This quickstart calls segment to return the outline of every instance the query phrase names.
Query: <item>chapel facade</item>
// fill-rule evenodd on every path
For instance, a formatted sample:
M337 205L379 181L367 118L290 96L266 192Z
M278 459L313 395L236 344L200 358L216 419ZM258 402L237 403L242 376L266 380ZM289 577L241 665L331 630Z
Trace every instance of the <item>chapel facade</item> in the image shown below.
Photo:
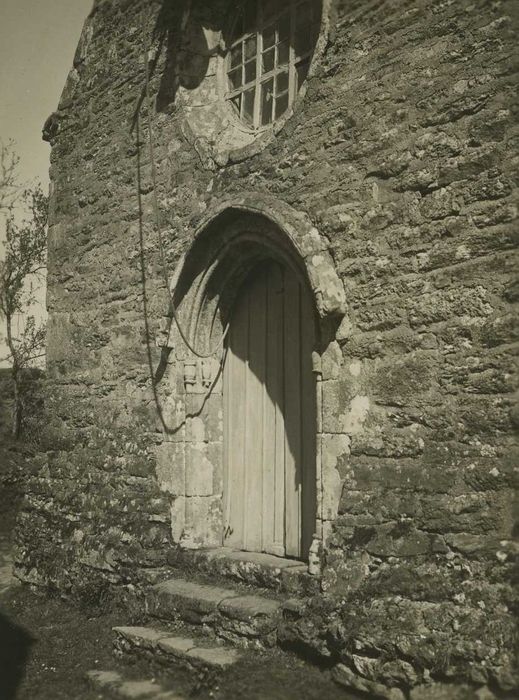
M49 243L47 428L20 522L17 570L23 581L79 596L109 590L130 599L164 577L228 576L297 599L280 622L278 638L336 665L339 682L360 690L385 687L405 694L445 682L509 693L516 685L512 655L515 630L512 588L517 411L514 401L517 287L513 256L516 183L510 153L517 138L513 107L514 3L330 0L182 0L97 0L87 21L58 108L45 125L44 136L52 145Z

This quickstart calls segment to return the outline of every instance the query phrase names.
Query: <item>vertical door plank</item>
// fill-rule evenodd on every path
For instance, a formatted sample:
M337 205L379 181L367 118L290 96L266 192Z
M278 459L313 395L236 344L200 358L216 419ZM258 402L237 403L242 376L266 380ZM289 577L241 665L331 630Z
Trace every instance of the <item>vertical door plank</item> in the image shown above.
M312 353L315 348L315 323L313 303L308 291L302 285L301 290L301 373L302 389L301 393L302 413L302 509L301 557L306 559L308 554L316 524L317 491L316 480L316 427L317 423L316 408L316 381L312 365Z
M287 268L285 272L284 319L284 366L285 384L284 388L285 422L285 546L287 555L297 557L301 555L301 494L302 490L301 473L301 372L300 359L301 355L300 344L300 287L298 279Z
M249 320L249 361L247 378L246 425L246 448L245 453L247 482L246 480L245 548L250 551L262 551L263 513L263 482L264 418L265 378L266 308L266 271L263 265L251 282L250 291Z
M229 329L229 335L226 343L222 376L223 386L223 505L222 544L225 545L230 521L230 514L231 500L229 490L231 472L230 468L231 428L231 423L230 408L231 404L230 397L232 389L230 365L232 361L232 352L230 349L230 335L232 335L232 326Z
M285 489L284 444L285 433L283 411L283 270L277 262L271 262L268 267L267 276L267 315L266 338L266 368L264 434L264 484L263 511L264 515L263 542L264 551L283 557L285 553L284 539Z
M225 442L225 524L231 527L224 534L224 542L227 546L254 551L266 551L274 554L306 558L315 526L316 502L316 476L315 472L316 430L315 380L312 370L311 357L315 339L314 309L311 297L291 270L272 261L265 264L245 283L231 322L224 378Z
M247 417L245 409L247 402L247 378L249 295L246 291L233 316L229 336L229 346L227 360L229 377L227 385L229 396L227 402L229 414L229 419L227 423L228 461L226 488L226 501L228 513L228 522L224 524L225 546L240 548L244 546L244 529L246 481L245 439L247 428L246 423Z

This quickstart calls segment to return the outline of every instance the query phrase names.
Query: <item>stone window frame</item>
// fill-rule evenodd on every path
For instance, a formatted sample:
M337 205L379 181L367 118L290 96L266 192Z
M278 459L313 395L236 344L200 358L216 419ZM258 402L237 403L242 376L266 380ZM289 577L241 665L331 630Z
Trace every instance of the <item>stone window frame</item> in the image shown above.
M181 127L184 137L196 151L205 169L213 171L220 167L239 162L262 152L283 130L305 98L312 77L316 76L323 64L323 59L333 33L333 28L336 21L335 0L319 0L320 20L315 46L310 59L308 74L293 102L283 116L267 126L254 129L243 122L225 98L227 89L227 41L232 22L225 22L215 30L204 29L207 48L206 56L209 62L206 77L199 86L193 89L181 90L182 106L182 117ZM187 54L199 55L191 48L187 48Z
M225 42L226 48L221 85L224 101L235 119L242 127L255 134L262 132L276 124L290 113L308 75L320 35L325 3L318 3L314 0L292 0L280 9L277 0L248 0L240 14L234 18L227 33L229 40ZM308 8L309 26L312 33L309 42L309 49L298 54L296 50L296 33L298 29L298 13L305 4ZM265 87L271 83L271 112L268 121L263 120L263 98ZM264 49L264 30L272 27L274 31L273 43ZM246 101L242 96L252 93L252 101L251 120L246 119ZM286 42L288 50L287 61L279 64L279 47ZM268 71L263 71L263 56L267 53L272 53L272 66ZM287 29L286 39L280 40L280 25L286 15ZM240 71L241 79L230 89L230 74ZM276 8L265 19L263 15L264 5ZM286 86L278 90L278 82L281 75L286 75ZM240 49L241 59L233 64L236 49ZM253 45L254 49L247 60L246 45ZM241 31L236 35L236 24L242 22ZM247 11L253 4L254 10L247 20ZM247 81L247 66L251 66L251 76ZM277 111L278 100L282 100L281 109ZM301 77L299 71L300 67L304 67ZM239 107L235 104L239 97Z

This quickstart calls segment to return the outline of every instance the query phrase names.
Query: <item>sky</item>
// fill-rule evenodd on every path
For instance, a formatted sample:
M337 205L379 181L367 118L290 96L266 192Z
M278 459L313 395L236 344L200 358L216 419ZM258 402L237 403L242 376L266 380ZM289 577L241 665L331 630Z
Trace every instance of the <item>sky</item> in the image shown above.
M12 139L15 143L15 149L20 158L18 173L20 182L34 183L38 180L47 191L50 148L41 138L43 124L51 113L56 110L61 92L70 69L83 24L93 5L93 0L0 0L0 140L5 143ZM0 360L6 353L1 338L4 334L2 326L0 332ZM42 293L37 315L44 315L44 294ZM0 242L4 232L0 229Z
M39 179L46 188L48 181L49 145L42 141L41 132L45 120L56 109L74 54L84 22L92 7L93 0L0 0L0 137L4 141L11 138L15 141L20 160L20 174L23 180Z

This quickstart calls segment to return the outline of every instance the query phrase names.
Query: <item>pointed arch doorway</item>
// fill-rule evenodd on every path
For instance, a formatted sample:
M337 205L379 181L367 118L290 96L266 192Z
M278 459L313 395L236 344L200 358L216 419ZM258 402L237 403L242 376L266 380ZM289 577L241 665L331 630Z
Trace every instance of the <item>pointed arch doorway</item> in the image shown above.
M307 559L316 521L316 401L315 376L312 370L312 353L315 343L315 315L313 299L302 276L286 264L272 258L258 264L248 275L241 287L231 316L224 373L224 520L223 545L237 549Z

